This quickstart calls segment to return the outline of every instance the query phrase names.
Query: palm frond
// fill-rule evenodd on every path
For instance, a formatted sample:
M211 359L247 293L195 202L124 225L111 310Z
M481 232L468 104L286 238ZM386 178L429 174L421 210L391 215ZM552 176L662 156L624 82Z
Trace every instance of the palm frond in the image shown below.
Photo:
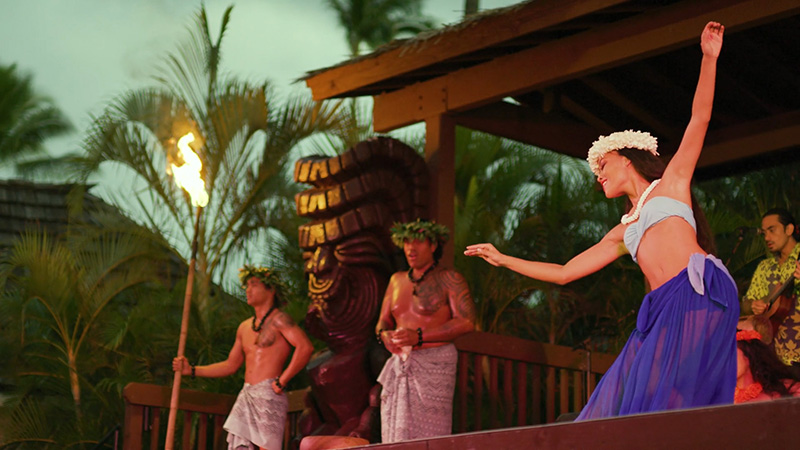
M24 443L41 445L45 446L54 445L58 442L52 436L50 432L51 428L49 424L52 418L48 418L40 404L31 399L29 399L20 403L12 412L9 419L10 426L4 429L3 440L0 445L7 446Z

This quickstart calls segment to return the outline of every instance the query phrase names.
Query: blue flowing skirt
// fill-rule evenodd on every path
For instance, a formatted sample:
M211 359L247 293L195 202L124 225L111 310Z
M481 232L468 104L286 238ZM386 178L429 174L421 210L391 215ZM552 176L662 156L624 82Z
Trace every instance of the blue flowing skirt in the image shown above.
M635 329L618 357L601 380L577 420L583 420L650 412L732 403L736 381L736 347L735 334L739 311L738 295L736 285L722 263L716 257L694 254L686 269L664 284L646 295L639 312Z

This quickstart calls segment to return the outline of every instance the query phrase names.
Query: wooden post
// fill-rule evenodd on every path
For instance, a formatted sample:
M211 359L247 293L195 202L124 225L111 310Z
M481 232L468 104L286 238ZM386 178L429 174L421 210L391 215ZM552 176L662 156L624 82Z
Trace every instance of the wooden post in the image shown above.
M430 197L429 212L430 218L450 229L451 238L445 245L441 263L448 267L452 267L454 262L454 254L453 237L455 222L454 216L455 178L455 119L446 115L438 115L426 119L426 132L425 157L430 175Z

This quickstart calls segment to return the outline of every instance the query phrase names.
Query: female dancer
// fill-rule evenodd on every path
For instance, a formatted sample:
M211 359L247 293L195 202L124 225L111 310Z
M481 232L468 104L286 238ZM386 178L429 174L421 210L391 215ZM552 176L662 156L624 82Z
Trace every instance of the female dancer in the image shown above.
M722 46L724 26L710 21L701 34L702 63L692 108L692 115L677 152L665 168L658 156L656 139L646 132L626 131L600 137L589 150L588 161L607 197L627 196L634 208L601 241L563 265L525 260L502 254L490 243L468 245L464 255L481 257L494 266L501 266L542 281L564 284L598 271L626 252L638 262L652 290L645 297L638 315L636 328L615 362L598 385L578 420L727 403L732 403L736 379L736 325L739 312L737 290L734 282L721 262L704 250L702 232L698 239L696 209L693 213L690 185L711 116L716 74L716 62Z
M735 390L734 403L740 403L770 400L785 397L800 397L800 380L792 372L790 368L782 362L774 351L764 342L760 333L754 330L745 330L736 332L738 362L737 367L737 384ZM771 333L771 325L767 322L767 331Z

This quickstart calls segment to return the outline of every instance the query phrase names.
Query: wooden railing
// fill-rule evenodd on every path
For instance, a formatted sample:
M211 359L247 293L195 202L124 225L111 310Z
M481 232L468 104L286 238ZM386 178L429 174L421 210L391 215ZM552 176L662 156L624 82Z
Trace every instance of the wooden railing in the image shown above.
M513 337L481 332L474 332L458 338L455 342L459 354L456 392L454 402L454 432L458 433L506 427L532 425L554 422L559 415L580 411L599 378L610 366L615 359L615 355L577 350L567 347L530 341Z
M454 403L454 432L459 433L507 427L532 425L554 422L559 415L580 410L601 374L606 371L614 359L613 355L585 351L484 332L474 332L456 339L455 344L459 352L456 393ZM182 389L180 397L179 409L184 412L175 434L180 443L176 448L205 450L223 448L225 439L222 425L235 400L235 396ZM140 450L146 441L149 449L162 448L165 436L164 424L170 401L170 388L132 382L124 389L125 413L123 444L125 450ZM289 392L289 418L287 422L284 449L290 448L287 442L298 435L297 421L303 408L303 398L306 390Z
M222 426L236 399L234 395L218 394L185 389L181 389L178 408L183 413L176 426L176 448L205 450L226 448L225 435ZM169 410L171 388L163 386L130 382L124 389L125 413L123 436L123 450L163 449L166 432L161 426L166 426L166 417ZM289 448L288 441L298 434L297 422L304 407L303 402L306 390L288 391L289 413L284 435L284 448Z

